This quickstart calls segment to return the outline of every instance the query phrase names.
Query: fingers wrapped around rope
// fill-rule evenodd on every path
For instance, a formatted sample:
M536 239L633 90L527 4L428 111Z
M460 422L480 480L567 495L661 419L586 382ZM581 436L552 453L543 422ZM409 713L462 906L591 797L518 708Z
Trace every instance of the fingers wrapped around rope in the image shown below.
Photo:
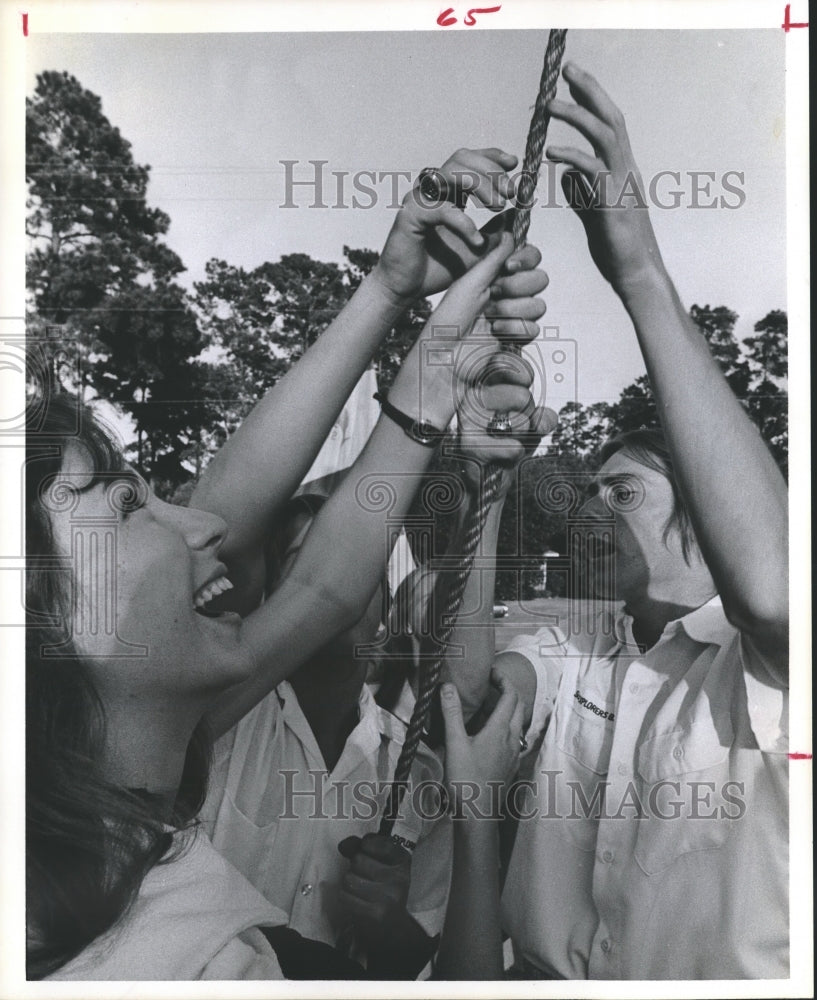
M460 209L464 208L468 198L472 197L487 209L496 212L502 211L515 193L515 183L508 173L518 162L516 157L495 147L480 149L459 149L438 168L426 167L420 173L414 189L421 203L427 206L433 206L445 202L451 203Z
M556 416L552 410L536 406L530 391L525 385L513 384L509 377L519 374L515 371L509 373L502 381L495 384L482 383L472 386L464 396L458 411L458 453L460 457L483 465L492 462L511 468L525 455L533 452L543 436L552 431L556 424ZM499 436L492 432L491 423L496 413L504 414L510 425L508 432ZM513 363L527 365L518 355Z
M520 346L535 338L540 330L536 322L546 313L546 303L539 297L549 284L548 274L537 267L541 260L541 254L535 246L527 245L512 254L503 271L493 281L490 288L490 298L484 309L484 316L490 327L491 333L503 342Z

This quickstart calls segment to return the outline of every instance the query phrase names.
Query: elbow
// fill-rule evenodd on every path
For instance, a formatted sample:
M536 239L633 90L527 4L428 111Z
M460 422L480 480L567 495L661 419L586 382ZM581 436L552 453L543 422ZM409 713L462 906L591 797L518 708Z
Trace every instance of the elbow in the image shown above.
M367 595L346 576L342 579L313 576L300 578L293 573L286 582L303 595L303 599L308 602L312 619L320 624L320 630L328 639L349 629L360 620L366 608Z
M758 641L764 648L784 650L788 649L789 625L789 609L787 588L781 587L779 593L774 589L753 595L750 599L728 606L724 601L724 610L728 620L738 631Z

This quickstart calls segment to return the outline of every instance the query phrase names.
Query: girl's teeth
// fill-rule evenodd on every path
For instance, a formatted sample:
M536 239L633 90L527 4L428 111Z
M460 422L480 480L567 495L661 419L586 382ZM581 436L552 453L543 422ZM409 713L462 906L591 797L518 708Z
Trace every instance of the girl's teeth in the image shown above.
M194 598L194 608L201 608L215 597L233 588L233 583L223 576L211 582L202 588Z

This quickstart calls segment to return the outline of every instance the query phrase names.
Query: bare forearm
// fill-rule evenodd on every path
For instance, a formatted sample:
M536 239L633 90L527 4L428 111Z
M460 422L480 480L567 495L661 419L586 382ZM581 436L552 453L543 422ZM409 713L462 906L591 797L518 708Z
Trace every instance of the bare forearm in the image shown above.
M504 500L492 504L487 516L478 553L466 584L461 607L449 644L445 667L449 677L458 687L466 720L482 706L488 693L490 675L495 653L495 633L493 617L496 571L496 548L503 504ZM478 503L478 497L470 495L459 520L458 530L450 555L455 558L461 551L465 533ZM463 655L456 655L452 652L460 649ZM447 576L453 577L453 569Z
M246 640L254 652L258 667L251 679L225 695L209 718L215 733L225 732L262 698L330 640L355 623L381 578L388 558L387 523L395 526L406 512L432 454L431 450L410 441L398 427L381 418L363 454L313 523L292 571L265 603L246 618L243 627Z
M205 470L190 502L197 507L220 514L229 525L230 532L221 552L229 566L257 552L267 535L274 511L291 496L313 461L343 405L380 342L406 305L385 292L380 284L370 277L364 280L357 292L319 339L258 404Z
M219 710L220 727L239 717L319 648L358 619L383 574L395 528L404 517L434 450L412 439L392 420L382 416L359 458L316 517L289 575L263 606L250 614L244 623L244 636L257 657L258 668L252 680L226 698ZM503 235L502 241L450 289L404 363L388 395L396 408L443 429L449 423L458 401L460 378L478 378L491 357L490 351L479 365L465 364L458 356L460 337L466 334L489 297L488 288L511 249L510 240ZM436 364L428 364L429 341L437 356ZM440 331L449 331L449 339L444 341Z
M391 420L382 416L359 458L316 517L289 575L267 601L244 620L244 634L256 657L258 668L250 680L227 694L209 719L215 732L225 731L328 641L355 622L380 581L388 558L390 535L408 509L422 477L435 451L416 442ZM394 404L413 414L417 412L422 371L415 356L423 350L419 343L408 357L393 387ZM449 390L451 374L446 378L437 372L421 381L429 392L424 417L444 427L454 413L454 401Z
M728 613L735 623L751 632L757 624L766 633L777 628L785 632L787 600L786 486L773 458L719 370L700 331L686 313L663 267L648 269L619 291L634 323L672 456L679 485L688 505L698 541Z
M436 978L449 980L498 980L503 977L498 854L498 826L496 821L471 817L454 823L454 855L450 895L436 968Z

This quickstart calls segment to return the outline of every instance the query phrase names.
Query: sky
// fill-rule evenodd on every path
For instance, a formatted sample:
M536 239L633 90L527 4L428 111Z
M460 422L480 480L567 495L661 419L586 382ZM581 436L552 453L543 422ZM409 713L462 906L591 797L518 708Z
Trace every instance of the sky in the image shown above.
M354 208L351 176L363 170L416 173L424 166L441 164L457 147L499 146L521 157L542 65L547 32L532 30L208 34L33 34L26 49L26 81L30 93L40 70L66 70L102 99L103 111L132 144L135 161L152 166L147 200L171 216L167 241L186 264L185 285L203 278L206 261L214 256L247 268L295 251L326 260L341 260L343 246L381 248L396 213L391 178L375 183L374 206ZM657 179L656 200L672 205L671 190L681 190L678 208L650 208L663 255L685 304L725 305L739 314L737 333L744 337L770 309L786 308L784 96L784 33L779 30L569 30L565 57L591 71L624 111L636 159L647 183L661 171L680 172L680 185L667 175ZM549 278L546 320L570 346L576 374L559 385L545 378L546 402L558 409L569 397L588 403L613 398L644 369L635 339L621 304L590 261L580 223L563 205L561 191L549 197L543 180L528 239L540 248ZM313 207L315 186L298 186L287 209L286 160L297 161L290 175L296 180L315 178L309 160L323 160L322 208ZM548 141L585 144L562 123L553 123ZM338 172L347 172L341 197L337 194ZM694 173L714 173L695 182Z
M200 279L211 256L250 268L293 251L338 261L344 246L381 248L395 213L385 196L372 209L283 209L283 160L326 159L329 171L409 170L440 164L458 146L498 145L521 156L542 64L547 32L510 26L568 24L566 56L594 73L625 113L636 158L646 179L664 169L681 172L682 207L651 212L665 259L685 304L726 305L740 314L738 333L745 337L770 309L786 308L786 131L803 135L807 85L803 72L808 31L780 31L784 3L773 0L702 0L696 3L506 0L485 27L448 30L217 34L208 31L236 29L245 13L271 33L293 16L327 27L378 28L433 23L444 3L414 0L394 16L395 3L369 1L186 4L178 0L58 0L0 3L1 126L0 167L4 253L0 277L0 335L19 335L23 305L23 179L9 163L21 157L21 79L30 92L41 69L67 70L102 99L104 112L132 143L136 161L153 166L148 199L172 218L167 240L187 265L186 285ZM565 208L535 210L529 238L540 247L549 276L547 321L574 345L576 393L584 403L613 398L644 369L627 316L588 258L581 225ZM801 229L789 262L793 352L791 415L791 502L793 571L792 663L810 663L808 390L805 232ZM4 760L12 763L0 772L0 801L10 805L1 852L5 952L23 955L23 772L22 705L24 670L5 670L0 680ZM20 612L20 443L9 430L8 353L0 366L2 517L2 562L0 608L5 616ZM813 981L811 879L792 881L793 928L803 930L800 950L793 951L792 975L802 986L727 983L718 996L803 995ZM808 871L811 855L811 764L792 765L791 823L793 871ZM690 171L742 172L745 201L738 210L691 208ZM793 673L791 749L805 752L812 745L808 670ZM800 158L792 157L791 230L802 228L809 194ZM4 628L4 659L15 664L23 660L23 629ZM175 32L190 9L192 34L121 34L155 24ZM655 983L629 984L627 996L665 996ZM785 121L784 58L791 64L790 121ZM792 0L792 19L808 20L805 3ZM564 141L567 131L556 125L550 140ZM82 23L84 34L54 33ZM579 28L605 19L608 30ZM647 28L618 29L637 20ZM651 30L671 21L675 30ZM29 33L20 31L23 9Z

